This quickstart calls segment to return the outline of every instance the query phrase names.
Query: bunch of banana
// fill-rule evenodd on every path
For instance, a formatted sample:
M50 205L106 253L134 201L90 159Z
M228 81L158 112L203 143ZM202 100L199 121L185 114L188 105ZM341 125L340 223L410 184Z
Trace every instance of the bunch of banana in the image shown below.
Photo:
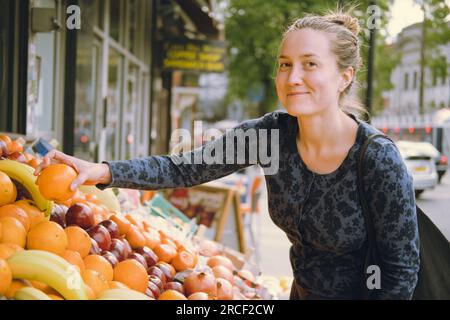
M129 289L115 288L116 289L111 289L103 291L97 299L98 300L152 300L151 298L137 291Z
M22 279L33 280L45 283L57 291L67 300L88 300L85 288L86 286L77 270L64 259L52 253L39 250L24 250L16 253L6 260L12 272L13 278L18 279Z
M18 290L17 290L13 298L13 299L18 300L52 300L50 297L40 290L37 289L32 287L24 287Z
M40 210L44 212L46 216L50 216L53 206L53 202L49 201L42 196L36 183L36 176L34 176L34 169L30 166L16 161L5 159L7 160L0 160L0 170L6 174L16 183L20 184L27 190L35 204Z

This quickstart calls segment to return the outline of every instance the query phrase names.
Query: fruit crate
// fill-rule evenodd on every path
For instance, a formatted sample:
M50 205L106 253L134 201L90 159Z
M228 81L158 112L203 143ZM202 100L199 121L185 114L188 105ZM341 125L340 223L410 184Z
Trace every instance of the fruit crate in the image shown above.
M189 234L193 235L196 233L198 226L195 219L190 219L183 213L175 207L160 194L158 192L152 199L148 201L145 205L150 207L150 212L152 215L161 217L165 219L170 220L179 219L183 223L188 224L190 228Z

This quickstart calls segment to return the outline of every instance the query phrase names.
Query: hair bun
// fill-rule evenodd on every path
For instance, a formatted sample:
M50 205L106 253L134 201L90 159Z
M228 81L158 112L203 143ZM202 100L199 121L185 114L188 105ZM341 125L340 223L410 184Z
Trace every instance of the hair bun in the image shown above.
M355 18L347 14L341 13L335 13L337 14L332 14L325 16L326 19L334 23L336 23L342 25L348 29L357 37L361 29L357 18Z

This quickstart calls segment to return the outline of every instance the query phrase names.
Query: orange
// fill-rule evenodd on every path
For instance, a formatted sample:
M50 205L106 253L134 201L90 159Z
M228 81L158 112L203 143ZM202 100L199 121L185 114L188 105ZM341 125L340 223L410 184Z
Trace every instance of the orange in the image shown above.
M35 288L47 294L54 291L50 286L45 283L37 281L31 280L29 280L30 284Z
M128 214L127 215L126 213L124 217L132 224L138 227L139 227L139 224L132 215Z
M67 247L67 238L66 234L63 229L60 225L54 222L50 221L43 221L32 228L29 232L27 236L27 249L32 249L48 251L54 253L61 256Z
M121 235L125 235L127 233L131 226L131 223L126 219L117 214L115 214L110 217L110 220L114 221L118 226L119 230L119 232Z
M183 294L178 291L170 289L165 291L159 295L158 300L188 300Z
M85 290L88 297L88 300L94 300L96 297L93 290L87 285L85 285Z
M174 246L167 244L159 244L153 249L156 255L158 256L159 260L165 262L170 263L172 260L177 254L176 246L175 248Z
M15 185L9 177L9 176L4 173L5 172L0 171L0 206L3 206L12 203L16 200L17 194L17 190Z
M30 228L30 220L28 216L25 211L18 206L17 206L13 204L10 204L0 207L0 218L9 216L15 218L21 222L27 232Z
M148 283L148 277L147 272L143 266L140 263L133 259L128 259L118 263L114 269L114 281L122 282L130 288L130 289L145 293Z
M11 217L4 217L0 218L0 222L2 229L2 236L0 240L0 243L4 243L15 244L23 248L25 247L27 234L25 229L21 222L15 218Z
M76 193L69 188L71 184L77 177L77 172L71 167L65 164L52 164L43 170L37 179L37 183L39 187L40 192L46 199L56 201L64 201L69 199Z
M160 235L156 230L152 229L148 229L148 231L143 233L144 236L146 240L146 246L153 250L155 247L161 243L161 239Z
M6 135L0 135L0 140L4 141L8 146L12 141L10 137Z
M25 280L13 280L7 290L4 294L4 296L8 299L12 299L14 296L17 290L21 289L21 288L29 286L29 282Z
M109 285L110 289L116 289L114 288L125 289L129 289L126 285L120 282L116 281L109 281Z
M195 259L194 254L191 253L187 251L180 251L173 259L171 263L177 272L183 271L187 269L190 269L195 267Z
M92 289L93 292L96 298L102 291L110 289L109 288L108 281L101 274L94 270L89 269L85 269L81 274L82 277L85 284Z
M113 269L111 265L107 259L99 255L89 255L84 258L84 264L86 269L94 270L98 272L103 275L103 276L106 280L111 281L113 280Z
M23 250L23 248L15 244L5 243L0 243L0 259L4 259L5 260L9 258L10 256L19 251Z
M77 251L67 250L65 250L61 256L63 258L72 265L77 266L80 273L84 271L85 269L85 265L83 260L80 255Z
M4 295L6 293L12 282L12 273L10 268L6 261L2 259L0 259L0 295Z
M45 215L43 211L40 210L36 207L34 202L30 200L25 199L23 200L19 200L13 204L17 206L24 210L28 216L30 221L30 228L31 228L37 224L45 219Z
M86 257L89 253L92 244L91 239L87 232L81 228L77 226L70 226L66 228L65 227L64 231L67 237L67 249L75 251L79 253L82 258Z
M11 141L11 142L8 147L9 153L11 154L15 153L19 153L23 152L23 145L21 144L17 141Z
M126 238L130 245L133 249L145 246L146 242L146 238L144 237L143 233L139 231L139 230L135 225L131 225L127 233L126 234Z

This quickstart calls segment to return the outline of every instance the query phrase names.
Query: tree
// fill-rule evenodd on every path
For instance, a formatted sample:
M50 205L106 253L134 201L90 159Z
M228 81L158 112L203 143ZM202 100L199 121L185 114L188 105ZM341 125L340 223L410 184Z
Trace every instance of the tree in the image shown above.
M419 100L419 111L422 115L424 111L425 71L427 67L431 72L432 78L436 79L437 78L445 79L448 74L448 63L445 55L438 46L447 44L450 38L450 25L446 20L450 13L450 8L446 1L438 0L416 0L416 2L420 4L424 15L424 19L422 23L421 48L421 56L420 60L421 70ZM428 32L428 30L432 30L432 32Z
M254 107L253 112L248 116L261 115L278 107L274 83L274 79L276 71L276 59L279 49L281 36L286 26L306 13L314 13L321 14L330 9L335 9L337 2L332 0L319 1L315 0L279 0L275 1L259 0L230 0L229 15L225 24L225 33L228 44L229 62L228 67L229 81L228 101L236 99L246 102L246 106ZM385 45L385 37L382 33L379 37L379 44L376 48L376 56L381 55L382 59L375 58L374 101L374 111L378 111L382 105L381 92L391 88L390 73L395 65L395 55L391 54L389 47ZM368 34L366 24L368 17L367 9L371 0L356 1L357 8L353 13L359 18L363 29L361 53L366 66L368 52ZM363 84L359 92L359 97L364 97L366 86L365 82L367 75L363 69L358 76L358 80ZM378 0L377 4L381 11L388 11L388 0ZM385 29L386 21L385 14L380 15L380 27ZM354 2L348 1L339 1L340 4L351 6Z

